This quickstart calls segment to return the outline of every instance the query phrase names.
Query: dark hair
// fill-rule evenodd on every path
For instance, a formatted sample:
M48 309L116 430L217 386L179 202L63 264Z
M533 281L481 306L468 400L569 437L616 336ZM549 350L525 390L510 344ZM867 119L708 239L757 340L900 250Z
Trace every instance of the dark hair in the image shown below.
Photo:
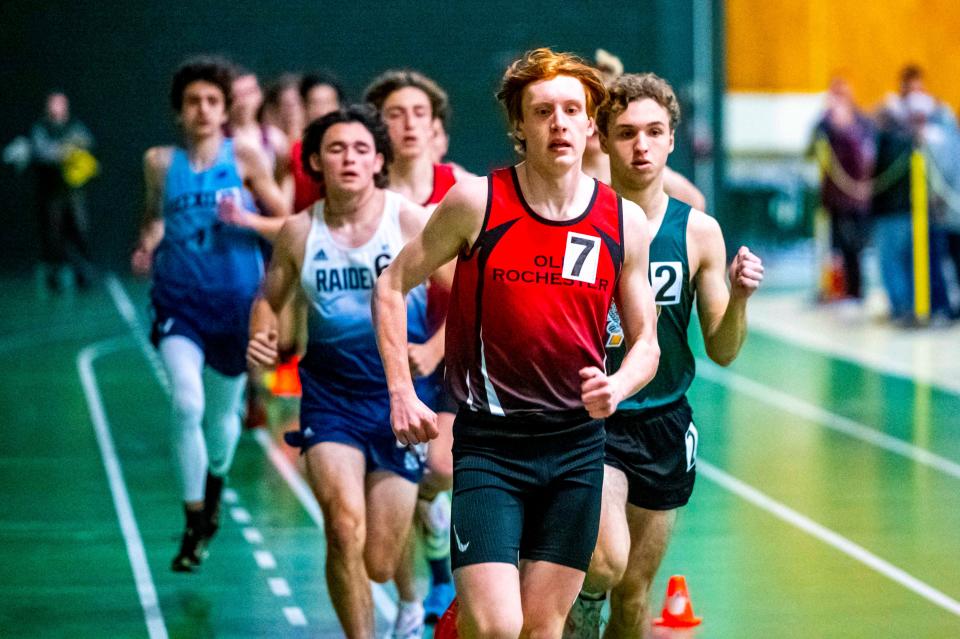
M335 92L339 103L344 103L344 94L342 86L337 78L331 73L327 71L317 71L303 75L300 80L298 88L301 98L305 103L311 90L319 86L330 86Z
M922 80L924 77L924 71L918 64L910 63L903 67L903 68L900 72L900 80L901 84L905 84L908 82L915 80Z
M181 64L174 74L171 86L170 97L171 104L175 111L180 112L182 108L183 96L185 90L188 85L196 81L204 81L216 85L223 93L226 110L231 106L232 83L235 76L234 65L224 58L215 56L198 56L187 60Z
M597 112L597 128L602 135L607 136L610 123L614 121L619 114L626 110L630 103L648 98L653 100L667 111L669 118L669 129L674 132L680 121L680 108L678 100L671 86L667 81L652 73L642 74L623 74L610 84L608 97L601 105Z
M393 153L387 129L378 112L370 104L354 104L331 112L311 122L304 131L301 153L302 169L315 181L320 182L324 179L322 172L315 170L310 163L310 157L320 151L323 138L327 130L335 124L357 122L366 127L374 139L376 152L384 157L383 169L374 176L374 183L379 188L385 188L388 184L388 168L393 159Z
M497 99L504 105L511 127L516 150L521 153L525 152L526 142L519 138L516 128L522 120L522 97L524 89L531 83L542 80L549 80L561 75L570 76L580 81L584 89L586 114L591 118L595 117L597 107L606 98L607 92L598 70L588 64L580 57L571 53L557 53L548 48L538 48L527 52L508 67L503 76L500 88L496 95Z
M445 126L449 115L449 102L447 94L437 83L425 75L417 71L408 69L394 69L385 72L373 80L365 91L364 101L373 104L378 111L382 111L384 103L393 92L406 87L412 87L422 90L427 96L431 105L432 118L440 120Z
M284 73L269 83L264 90L264 103L274 105L278 103L281 94L289 88L295 88L299 91L299 85L301 78L299 75L291 73Z

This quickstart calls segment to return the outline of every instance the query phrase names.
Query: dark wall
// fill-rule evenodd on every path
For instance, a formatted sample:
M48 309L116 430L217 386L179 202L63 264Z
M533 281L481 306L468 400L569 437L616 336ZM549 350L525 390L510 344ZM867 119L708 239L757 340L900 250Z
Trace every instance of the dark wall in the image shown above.
M359 2L354 4L308 1L227 3L194 1L167 3L132 0L122 3L79 3L56 0L44 2L8 0L0 4L0 146L27 130L41 112L46 91L57 86L70 96L73 113L93 131L103 172L89 188L95 254L102 265L121 268L135 236L141 198L141 157L147 146L177 141L167 96L170 73L185 56L205 52L223 53L259 73L266 81L280 72L328 67L341 77L351 98L357 99L368 81L387 67L408 66L427 72L449 91L453 112L450 157L477 173L514 160L501 110L493 95L503 69L521 51L541 44L591 57L598 46L620 55L628 71L653 70L675 83L681 93L692 74L689 3L654 0L634 2L454 2ZM38 251L27 182L5 166L0 169L0 216L4 231L0 236L0 269L28 269ZM692 160L683 130L671 165L686 173Z

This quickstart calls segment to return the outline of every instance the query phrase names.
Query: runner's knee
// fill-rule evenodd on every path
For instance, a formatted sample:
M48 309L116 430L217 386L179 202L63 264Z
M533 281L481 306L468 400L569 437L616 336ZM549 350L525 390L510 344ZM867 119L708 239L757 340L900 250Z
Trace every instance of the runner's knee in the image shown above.
M592 593L603 593L608 591L618 584L624 576L628 558L627 553L613 545L598 545L594 551L585 581L583 590Z
M479 639L516 639L520 634L523 628L523 622L522 615L512 615L502 611L486 609L484 610L468 611L461 607L458 628L462 636L467 636Z
M361 514L355 513L342 507L327 518L326 527L327 538L330 552L336 552L342 554L353 555L362 553L366 534L364 518Z
M204 411L204 400L202 392L198 389L177 388L172 398L172 414L178 426L184 429L200 428Z
M393 579L398 565L398 561L390 561L390 558L368 552L365 556L365 563L367 572L370 579L377 583L385 583Z

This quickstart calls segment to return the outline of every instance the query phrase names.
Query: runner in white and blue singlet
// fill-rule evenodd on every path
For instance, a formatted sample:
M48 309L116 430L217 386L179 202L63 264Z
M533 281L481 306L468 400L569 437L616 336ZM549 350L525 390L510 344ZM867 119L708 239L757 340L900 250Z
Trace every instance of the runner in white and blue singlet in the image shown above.
M326 571L330 597L346 636L373 636L374 620L369 579L381 582L393 578L409 535L424 458L417 446L399 446L390 425L390 394L378 352L370 303L376 279L427 220L427 210L386 189L386 167L393 156L385 128L376 111L367 105L339 109L309 124L303 140L303 166L317 179L323 178L328 196L286 222L277 241L262 293L254 305L247 356L251 366L272 366L277 360L277 312L293 294L301 295L308 305L308 349L299 367L303 387L299 430L287 434L287 442L303 449L310 483L325 517L327 542ZM424 286L410 291L405 319L407 340L423 344L429 337ZM414 382L418 390L429 395L436 388L429 378L421 377Z

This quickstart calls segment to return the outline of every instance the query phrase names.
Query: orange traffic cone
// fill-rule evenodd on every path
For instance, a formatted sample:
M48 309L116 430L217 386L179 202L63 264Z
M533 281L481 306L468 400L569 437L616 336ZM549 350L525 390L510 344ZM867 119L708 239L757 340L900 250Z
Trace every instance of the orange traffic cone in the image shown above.
M702 622L702 618L694 616L684 576L680 575L675 575L670 577L668 584L665 602L660 617L653 620L654 625L672 628L689 628L697 626Z
M434 629L433 635L434 639L458 639L457 627L458 601L455 597L450 605L438 621Z
M283 397L299 397L302 391L298 371L298 366L299 360L298 356L294 355L288 359L279 363L271 380L269 380L268 387L270 391L274 396Z

